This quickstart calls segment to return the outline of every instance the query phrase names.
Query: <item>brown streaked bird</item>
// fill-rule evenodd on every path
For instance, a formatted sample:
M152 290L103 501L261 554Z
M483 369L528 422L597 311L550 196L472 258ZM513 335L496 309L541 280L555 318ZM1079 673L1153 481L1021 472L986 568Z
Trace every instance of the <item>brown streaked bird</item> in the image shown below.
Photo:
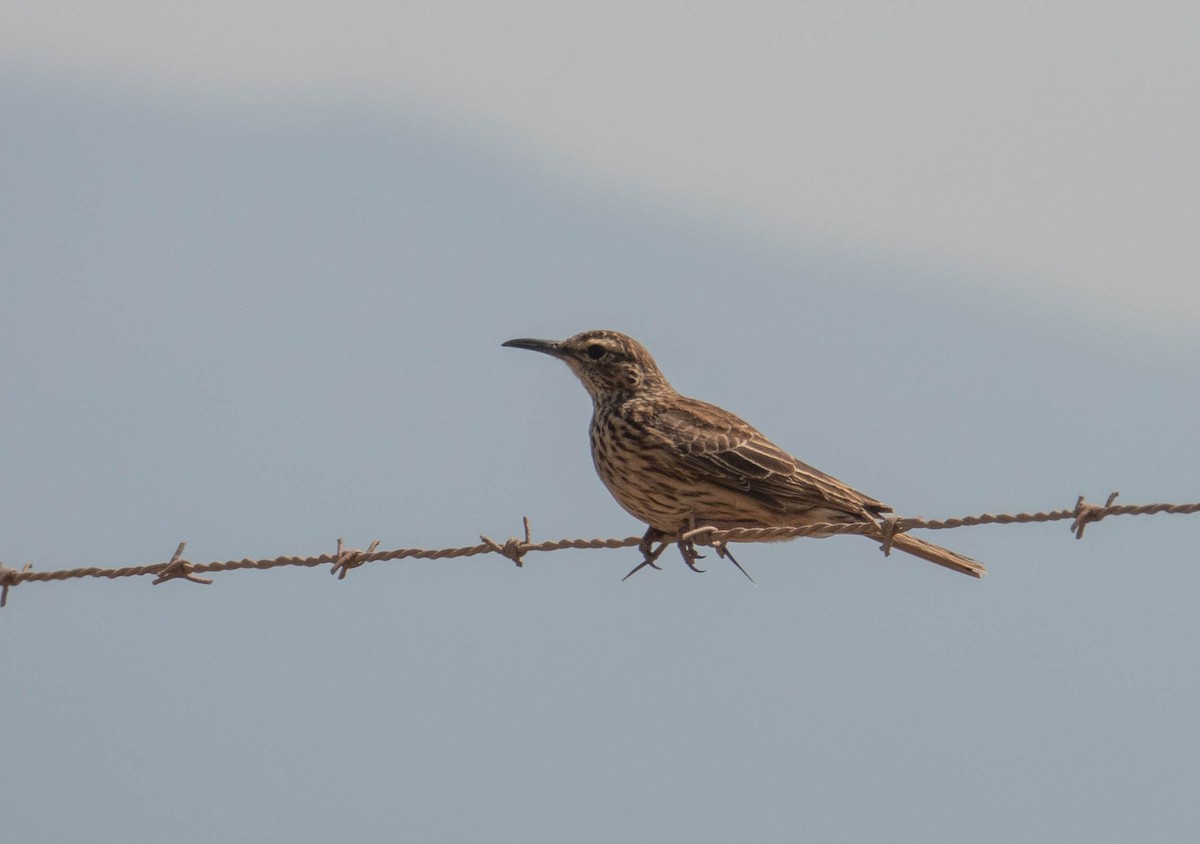
M696 526L735 527L790 527L824 523L879 524L879 519L893 509L789 455L736 415L714 405L679 394L666 379L647 350L635 339L614 331L592 329L564 340L514 339L501 345L545 353L564 361L592 396L594 408L590 429L591 451L598 475L621 507L649 527L639 547L645 559L627 576L656 561L666 547L665 537L675 538L687 565L698 572L694 561L700 557L691 541L678 538ZM905 533L894 533L890 546L925 560L979 578L987 571L981 563ZM722 544L715 549L750 577ZM882 538L882 529L869 535Z

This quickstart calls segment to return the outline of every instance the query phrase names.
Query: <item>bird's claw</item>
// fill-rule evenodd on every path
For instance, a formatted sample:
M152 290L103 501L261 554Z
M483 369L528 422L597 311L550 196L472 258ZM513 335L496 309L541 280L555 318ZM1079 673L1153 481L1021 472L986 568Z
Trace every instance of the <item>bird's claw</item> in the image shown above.
M662 570L656 561L666 548L667 543L661 541L657 549L653 548L654 543L660 540L663 534L652 528L647 531L637 548L643 555L643 560L622 578L622 582L643 568L649 566L657 570Z
M696 550L694 543L690 540L680 540L677 544L684 562L693 572L702 573L706 570L701 569L695 565L695 561L699 559L703 559L704 555L699 554Z
M653 562L649 560L644 560L628 572L621 580L623 582L628 579L637 572L648 565L653 568L660 570L662 569Z
M713 545L719 557L723 559L729 559L742 573L752 584L757 585L755 581L741 565L732 554L724 542Z
M664 551L668 543L662 540L663 532L650 528L637 547L643 556L643 560L623 577L622 581L626 580L641 569L648 566L657 570L662 570L656 561ZM677 546L686 565L694 572L701 573L707 571L696 566L696 561L706 557L698 552L693 540L687 539L677 541ZM746 578L757 585L753 579L732 554L724 542L712 544L719 558L730 560ZM659 543L657 549L654 543Z

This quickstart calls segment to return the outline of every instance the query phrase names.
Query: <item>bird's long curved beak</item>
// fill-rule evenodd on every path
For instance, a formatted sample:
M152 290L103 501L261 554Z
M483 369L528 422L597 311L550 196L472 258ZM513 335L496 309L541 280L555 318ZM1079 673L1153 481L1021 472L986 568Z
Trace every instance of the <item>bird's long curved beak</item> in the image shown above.
M547 354L559 358L563 357L563 352L559 341L539 339L523 338L519 338L504 342L501 346L530 350Z

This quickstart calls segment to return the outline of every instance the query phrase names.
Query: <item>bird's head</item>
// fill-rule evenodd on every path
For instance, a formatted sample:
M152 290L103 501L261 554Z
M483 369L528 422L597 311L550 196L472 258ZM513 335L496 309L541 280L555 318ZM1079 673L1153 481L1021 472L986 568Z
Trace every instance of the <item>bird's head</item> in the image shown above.
M607 330L590 330L561 341L522 338L506 341L503 346L538 351L563 360L581 381L595 401L650 390L671 389L649 352L636 340L618 332Z

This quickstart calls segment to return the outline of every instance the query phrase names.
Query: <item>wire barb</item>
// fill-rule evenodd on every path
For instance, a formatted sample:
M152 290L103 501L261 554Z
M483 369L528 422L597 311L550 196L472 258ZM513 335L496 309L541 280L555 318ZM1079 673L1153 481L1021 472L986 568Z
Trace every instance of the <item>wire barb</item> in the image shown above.
M898 527L898 519L894 516L888 516L883 518L880 527L881 549L885 557L890 556L894 538L897 532L904 529Z
M186 546L186 542L180 542L174 554L165 566L161 570L157 578L151 584L158 585L169 580L180 578L196 583L207 585L212 584L212 579L200 577L194 573L194 567L192 563L182 558L182 554Z
M337 541L336 557L333 563L330 573L336 576L338 580L344 580L349 570L358 567L367 562L369 557L375 553L381 540L373 540L365 552L358 549L348 549L344 547L344 539L340 536Z
M1082 493L1078 498L1073 513L1075 518L1070 526L1077 540L1082 539L1087 524L1099 521L1112 513L1113 504L1119 493L1114 490L1108 497L1105 504L1101 507L1086 502Z
M6 607L8 596L10 586L14 586L22 582L18 575L32 571L32 563L27 564L19 571L8 567L0 562L0 608Z
M530 520L527 515L523 519L524 541L511 537L502 545L481 533L480 538L488 550L502 555L513 561L517 568L521 568L524 564L524 555L532 545Z

